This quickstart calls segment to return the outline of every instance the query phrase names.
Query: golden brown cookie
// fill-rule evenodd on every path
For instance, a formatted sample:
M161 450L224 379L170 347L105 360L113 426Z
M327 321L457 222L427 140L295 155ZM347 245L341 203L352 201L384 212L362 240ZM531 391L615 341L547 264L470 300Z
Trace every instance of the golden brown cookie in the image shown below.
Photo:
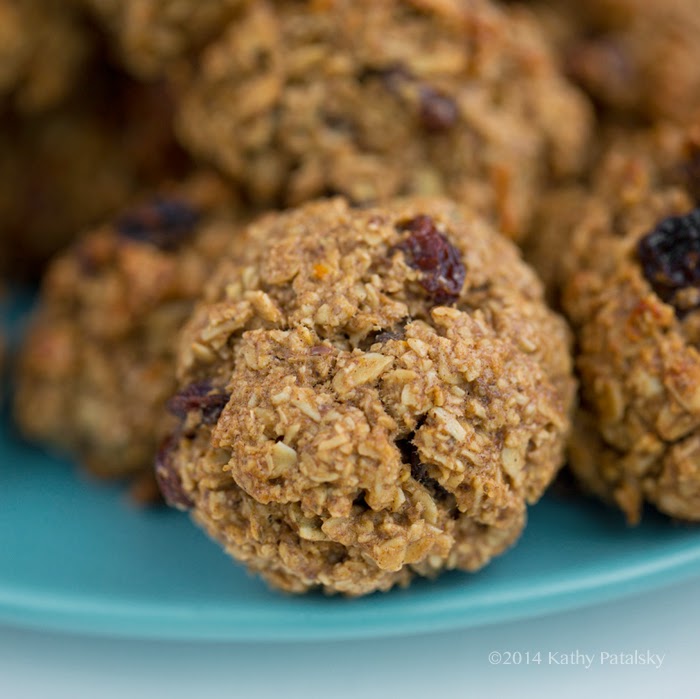
M634 135L625 134L614 140L595 177L596 190L581 212L581 219L573 234L576 270L564 286L564 307L576 330L583 410L575 430L571 459L572 469L587 489L621 506L630 522L638 521L644 500L653 503L659 510L677 518L700 521L700 353L700 277L697 270L700 257L700 226L697 130L686 132L670 127Z
M330 194L341 194L360 204L403 194L448 194L497 220L499 228L516 239L528 228L534 203L550 179L577 172L585 160L591 117L586 99L562 77L536 19L524 8L503 8L487 0L308 0L304 2L261 0L250 4L215 41L208 43L190 70L180 73L179 132L183 143L197 156L214 164L243 187L250 200L264 204L287 205Z
M92 472L110 478L148 471L168 420L163 405L175 388L174 365L175 335L190 311L220 253L237 233L236 201L215 177L195 176L184 185L168 189L121 213L114 221L88 233L51 264L43 284L40 299L19 358L19 371L15 405L16 420L26 436L75 455Z
M338 197L258 219L219 268L181 336L178 363L180 389L168 404L179 423L159 452L156 469L163 494L172 505L191 510L193 518L232 555L277 588L298 593L320 586L326 591L358 595L406 584L416 575L433 576L446 569L476 570L514 543L525 523L526 504L536 502L561 465L573 389L567 331L564 322L544 306L541 285L512 244L470 210L443 199L409 198L374 208L353 208Z

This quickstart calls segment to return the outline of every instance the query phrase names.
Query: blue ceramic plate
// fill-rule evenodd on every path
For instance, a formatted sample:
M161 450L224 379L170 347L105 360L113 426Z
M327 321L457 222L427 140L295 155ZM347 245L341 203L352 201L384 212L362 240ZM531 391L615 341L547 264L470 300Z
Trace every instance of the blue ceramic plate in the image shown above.
M352 600L314 595L298 598L275 593L230 560L181 514L165 509L146 511L131 504L119 489L80 477L71 463L46 454L16 439L5 415L0 426L0 621L31 627L136 637L198 639L265 640L341 639L434 631L516 619L586 605L700 575L700 528L676 525L651 512L639 528L628 529L618 514L590 502L549 496L531 510L529 525L519 545L478 574L449 573L434 583L419 581L409 589Z

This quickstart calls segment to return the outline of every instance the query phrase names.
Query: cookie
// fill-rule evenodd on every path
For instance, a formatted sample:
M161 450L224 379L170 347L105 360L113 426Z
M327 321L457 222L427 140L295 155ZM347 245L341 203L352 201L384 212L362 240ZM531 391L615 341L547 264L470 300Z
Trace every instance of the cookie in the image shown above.
M80 14L77 0L0 0L0 109L8 104L22 112L36 112L55 106L71 92L80 79L83 69L93 53L95 43Z
M695 272L700 251L700 220L697 160L700 131L685 132L671 127L619 137L611 146L595 178L597 186L572 236L577 250L576 269L564 287L563 305L576 331L578 350L577 364L581 381L582 409L575 430L570 466L586 489L619 506L632 524L638 522L646 500L668 515L685 520L700 520L700 388L700 311L700 279Z
M176 80L180 88L178 129L182 142L197 157L212 163L244 189L250 200L266 206L298 204L317 196L340 194L357 203L375 202L403 194L447 194L496 220L499 228L515 239L521 237L529 225L534 202L550 180L577 172L585 162L591 115L586 99L562 77L536 18L524 8L503 8L487 0L466 3L461 0L344 0L293 2L261 0L248 5Z
M406 584L415 576L434 576L445 569L476 570L517 541L525 522L527 504L536 502L561 465L573 389L567 330L563 321L544 305L539 281L511 243L469 209L441 198L402 199L376 208L354 208L341 198L313 202L280 214L271 214L250 225L243 242L220 266L181 335L178 356L179 390L168 404L179 425L164 442L156 462L156 474L167 502L184 510L232 555L275 587L297 593L316 588L355 596Z
M93 473L110 478L149 472L160 436L167 427L164 402L175 389L174 339L223 248L237 232L235 198L215 177L201 175L150 198L118 215L115 220L85 235L51 265L44 280L39 301L19 357L15 412L17 423L26 437L72 454Z

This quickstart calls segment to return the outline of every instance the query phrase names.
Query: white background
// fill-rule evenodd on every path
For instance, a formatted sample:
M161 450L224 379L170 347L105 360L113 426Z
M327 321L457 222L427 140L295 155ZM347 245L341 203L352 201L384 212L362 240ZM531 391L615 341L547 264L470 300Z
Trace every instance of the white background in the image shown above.
M0 698L126 698L273 697L284 699L323 697L363 699L386 698L458 699L469 697L553 697L632 697L636 699L667 697L695 699L700 696L700 579L605 605L535 619L449 633L367 641L321 643L271 644L146 642L47 634L0 627ZM631 653L635 651L666 654L662 667L600 665L600 651ZM492 665L488 659L490 651L541 652L542 664ZM548 654L578 651L597 656L591 668L550 664Z

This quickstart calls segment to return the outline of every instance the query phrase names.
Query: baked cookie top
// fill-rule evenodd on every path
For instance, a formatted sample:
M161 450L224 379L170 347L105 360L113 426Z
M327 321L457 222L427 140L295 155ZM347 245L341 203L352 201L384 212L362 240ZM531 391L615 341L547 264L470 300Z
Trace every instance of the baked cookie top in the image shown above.
M443 199L410 198L374 208L353 208L343 199L315 202L258 220L221 265L180 337L178 368L181 388L169 405L181 422L159 454L157 472L167 501L188 509L231 553L279 587L299 592L319 585L328 590L360 594L407 581L414 573L433 574L444 568L476 569L516 539L524 523L525 504L537 500L560 466L573 390L566 326L543 302L541 285L513 246L470 210Z

